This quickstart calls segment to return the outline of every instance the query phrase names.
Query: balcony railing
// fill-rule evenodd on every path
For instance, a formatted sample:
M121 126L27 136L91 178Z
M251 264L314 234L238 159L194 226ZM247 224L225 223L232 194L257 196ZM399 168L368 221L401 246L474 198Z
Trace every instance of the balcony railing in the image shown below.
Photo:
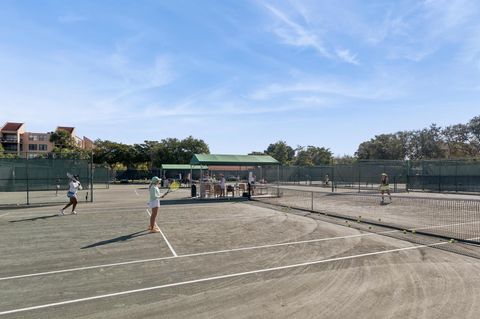
M1 138L1 142L4 143L17 143L20 141L16 138L12 138L9 137L5 138Z

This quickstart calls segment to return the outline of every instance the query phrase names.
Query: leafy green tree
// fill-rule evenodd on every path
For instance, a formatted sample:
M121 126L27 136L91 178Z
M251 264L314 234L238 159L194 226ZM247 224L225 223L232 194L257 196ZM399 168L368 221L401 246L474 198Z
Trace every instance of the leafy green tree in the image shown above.
M470 143L470 130L468 125L462 124L458 124L449 126L442 130L443 139L447 148L447 158L464 158L471 157L475 155L475 149Z
M0 158L4 158L7 157L5 153L4 154L4 149L1 143L0 144Z
M202 139L196 139L190 136L182 140L175 138L167 138L162 140L159 144L154 146L151 157L153 166L158 168L162 164L188 164L195 153L196 154L208 154L210 153L208 145Z
M57 130L50 135L50 139L48 140L53 143L55 148L60 149L74 149L78 148L73 137L67 132L63 130Z
M347 155L342 155L344 156L335 157L333 161L336 164L354 164L357 160L357 158L353 156Z
M409 142L408 146L409 151L408 158L415 160L426 159L440 159L445 158L446 153L444 145L442 139L441 128L433 124L428 128L422 130L416 131L411 132L409 136Z
M94 163L106 163L112 168L118 164L122 164L128 168L133 167L135 160L136 155L135 150L132 146L120 143L109 141L96 140L95 143L96 146L93 152L93 159Z
M472 151L471 155L473 156L471 157L480 157L480 116L475 116L477 117L472 118L467 125L468 125L469 131L472 137L470 140L470 146Z
M358 148L357 152L354 154L360 159L382 159L393 160L404 159L406 155L405 151L406 139L403 133L399 133L395 134L384 134L378 135L369 141L361 143Z
M51 156L55 158L74 159L72 158L83 159L90 159L90 152L78 147L76 143L74 138L67 132L63 130L58 130L52 133L49 140L54 144L54 146Z
M323 147L308 146L299 150L296 156L294 161L295 165L300 166L309 166L326 165L331 163L333 156L332 152L328 149Z
M204 140L200 139L196 139L190 136L180 141L179 163L187 164L191 162L190 161L194 154L209 154L210 152L208 144L206 144Z
M249 155L267 155L263 152L255 151L253 151L248 154Z
M295 150L291 147L284 141L279 141L277 142L269 145L265 151L264 153L271 156L281 163L281 165L289 165L293 162L295 155Z

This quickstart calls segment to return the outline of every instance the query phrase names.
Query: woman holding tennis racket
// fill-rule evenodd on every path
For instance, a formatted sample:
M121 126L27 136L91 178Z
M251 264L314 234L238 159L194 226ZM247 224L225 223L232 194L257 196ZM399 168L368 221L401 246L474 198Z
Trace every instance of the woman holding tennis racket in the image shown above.
M82 186L79 180L79 176L77 175L72 175L68 173L67 174L67 175L70 179L69 186L69 190L67 194L67 196L70 200L68 204L62 208L59 212L59 215L64 215L64 211L70 206L72 206L72 209L71 214L78 214L75 210L76 207L78 202L77 200L77 196L78 190L82 190Z
M150 200L148 205L151 210L150 223L148 230L152 233L156 233L160 232L160 230L156 223L156 219L160 205L160 201L161 195L159 185L161 181L160 177L154 176L151 180L149 187Z

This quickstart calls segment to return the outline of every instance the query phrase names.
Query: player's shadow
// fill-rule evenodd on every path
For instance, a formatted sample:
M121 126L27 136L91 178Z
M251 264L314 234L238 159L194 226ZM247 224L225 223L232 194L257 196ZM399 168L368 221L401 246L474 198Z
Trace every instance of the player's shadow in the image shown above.
M81 249L86 249L105 245L120 242L124 242L132 239L138 237L143 236L148 234L150 233L146 230L142 230L131 234L125 235L110 239L91 244L87 246L81 247Z
M55 217L58 217L58 214L53 214L55 215L47 215L41 216L25 219L15 220L9 221L10 223L25 222L30 221L43 220Z

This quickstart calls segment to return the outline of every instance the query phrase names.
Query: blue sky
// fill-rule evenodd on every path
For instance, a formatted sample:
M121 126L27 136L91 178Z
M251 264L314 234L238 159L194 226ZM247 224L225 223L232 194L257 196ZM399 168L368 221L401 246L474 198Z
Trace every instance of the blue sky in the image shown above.
M128 143L138 143L170 137L184 138L189 135L206 140L213 153L245 153L264 150L272 142L284 140L293 147L312 145L330 148L335 155L353 154L360 143L378 134L423 128L434 122L441 126L466 122L480 113L480 2L472 0L352 1L255 1L251 0L101 1L0 0L0 122L11 121L26 122L28 132L52 131L57 125L77 127L79 135Z

